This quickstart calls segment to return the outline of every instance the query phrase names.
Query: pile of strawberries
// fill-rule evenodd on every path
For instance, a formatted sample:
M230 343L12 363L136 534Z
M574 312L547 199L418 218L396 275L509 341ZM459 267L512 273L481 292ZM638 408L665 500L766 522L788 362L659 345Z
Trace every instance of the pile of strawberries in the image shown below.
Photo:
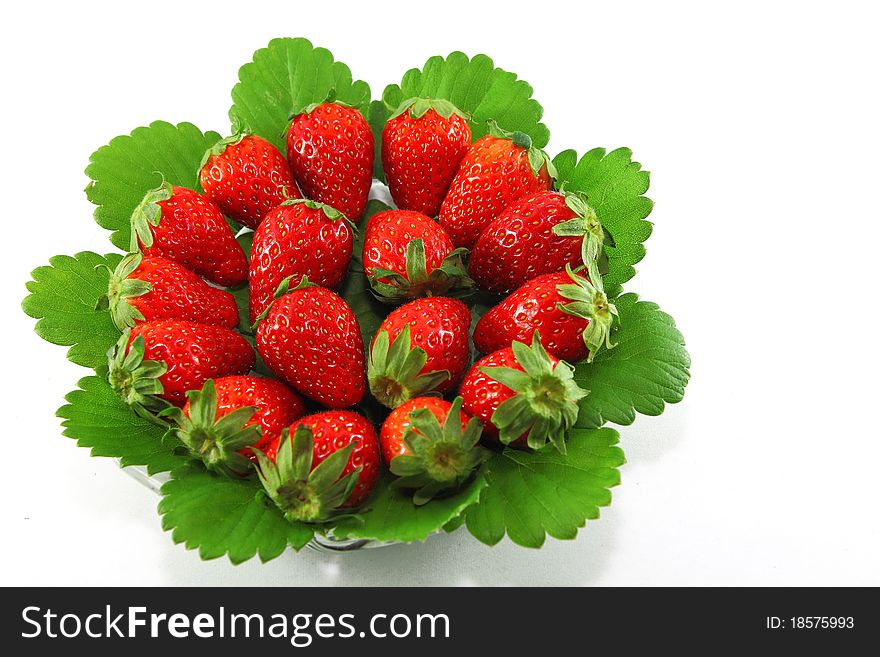
M572 365L609 344L616 310L603 292L600 273L608 236L584 196L554 189L554 166L524 133L505 133L492 123L489 134L472 142L468 117L446 100L408 99L394 112L382 131L381 156L390 194L398 208L377 213L365 224L362 249L353 253L373 180L374 136L360 111L329 98L296 114L286 130L286 155L260 136L239 131L206 152L199 174L204 194L165 183L147 194L133 214L131 252L111 274L106 301L123 336L109 355L109 382L137 414L172 427L183 446L210 470L235 478L257 473L268 495L291 521L320 523L365 504L384 466L418 506L457 489L471 478L489 450L501 445L538 450L549 442L562 452L585 392L574 382ZM356 315L337 293L352 269L362 268L377 299L393 306L366 350ZM472 327L471 308L461 300L478 291L505 296ZM234 291L247 284L254 347L242 333ZM379 431L358 409L368 394L390 410ZM225 217L254 230L250 254L245 253ZM257 354L277 379L253 375ZM471 333L475 349L485 355L472 365Z

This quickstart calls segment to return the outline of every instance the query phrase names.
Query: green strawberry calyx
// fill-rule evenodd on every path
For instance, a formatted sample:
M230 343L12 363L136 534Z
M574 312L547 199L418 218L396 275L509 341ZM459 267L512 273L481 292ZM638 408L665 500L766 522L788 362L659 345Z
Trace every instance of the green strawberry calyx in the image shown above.
M246 137L250 134L242 128L240 122L236 117L232 133L230 136L221 139L205 151L199 165L197 172L201 172L208 162L212 157L222 155L229 146L238 144Z
M466 120L470 120L471 116L461 110L448 100L444 99L440 99L416 97L412 97L405 100L395 108L387 107L392 111L387 121L389 121L403 114L408 111L410 117L414 119L418 119L424 116L429 110L433 110L437 114L443 118L448 119L454 115L458 116Z
M392 473L399 477L391 486L395 488L414 489L413 502L418 506L423 505L439 494L458 489L488 457L488 451L478 445L482 430L481 422L476 418L470 418L466 426L462 428L461 415L462 397L456 397L442 425L434 414L427 408L416 409L408 414L410 425L403 434L403 440L409 453L394 457L389 466Z
M348 499L356 484L361 471L359 467L347 475L341 476L356 444L352 443L332 453L313 469L314 439L311 429L304 425L298 425L292 437L287 427L282 431L278 452L274 463L259 450L253 450L257 457L257 474L268 496L280 510L288 521L295 522L320 523L339 517L339 508Z
M545 151L534 146L530 135L521 131L509 132L503 129L493 120L488 120L489 134L494 137L509 140L515 145L526 150L530 166L534 175L539 176L542 169L546 168L547 173L551 179L555 179L558 174L555 166L550 158Z
M426 373L421 373L426 364L428 356L423 348L411 345L411 328L407 324L392 342L386 330L380 330L375 339L370 354L368 369L369 386L374 397L385 406L393 409L412 398L431 394L439 386L450 378L450 372L446 370L439 370Z
M573 368L564 361L559 361L554 365L541 343L536 330L531 347L516 341L511 344L515 358L524 371L504 366L489 367L481 366L479 370L514 391L514 396L501 403L491 416L491 421L498 428L500 441L507 446L525 434L529 447L536 450L542 448L550 441L560 453L566 453L565 434L574 425L578 414L577 402L589 393L579 387L573 377Z
M567 206L576 216L570 219L562 221L553 227L553 234L562 237L582 237L581 256L584 265L588 266L591 262L600 262L604 256L604 248L606 244L614 246L613 239L601 223L594 208L588 204L586 195L579 192L567 192L562 190L558 192L563 195Z
M160 397L165 390L159 378L167 371L166 363L144 359L145 347L144 338L140 336L136 337L129 347L130 329L126 329L116 344L108 352L108 382L116 393L139 416L162 426L166 425L156 416L171 405Z
M270 311L274 301L292 292L310 287L317 287L316 284L309 282L307 275L297 274L293 274L285 278L280 282L273 295L273 301L268 304L263 312L257 316L251 327L254 331L261 321L267 317ZM299 276L300 279L295 287L290 287L292 281Z
M139 242L148 249L153 243L153 236L151 228L159 225L161 218L161 211L160 202L168 200L172 197L173 189L171 184L163 179L162 184L158 187L147 192L132 214L131 219L131 233L130 252L139 252Z
M415 298L434 295L459 297L473 293L474 282L468 275L463 263L463 257L468 253L467 249L457 248L447 255L438 267L428 272L424 241L421 237L410 241L407 245L405 256L405 274L382 268L376 267L367 273L373 293L381 302L395 304Z
M146 294L152 290L152 283L130 277L141 263L143 256L137 252L123 258L114 270L110 270L106 265L97 265L109 272L108 289L107 293L101 297L96 305L96 310L104 310L109 309L113 322L120 331L133 327L137 322L145 319L140 310L127 300Z
M596 262L592 261L588 267L588 278L574 273L567 264L566 271L573 283L557 285L557 290L561 296L572 301L572 303L558 304L558 308L564 313L587 320L587 325L582 334L583 341L588 350L587 362L591 362L603 345L609 350L615 346L611 341L611 333L614 321L618 314L615 304L611 303L604 291L602 277L598 271Z
M262 438L262 427L258 424L248 424L257 410L256 405L238 408L217 419L217 399L214 381L208 379L201 390L188 391L189 414L176 407L168 407L159 416L169 418L177 424L176 434L191 456L203 462L207 469L230 476L244 476L252 470L253 463L239 452L257 443Z
M322 211L325 216L329 221L333 222L341 220L347 224L352 233L356 235L358 231L357 226L342 212L328 205L321 202L303 198L288 198L279 205L283 206L302 205L310 209Z

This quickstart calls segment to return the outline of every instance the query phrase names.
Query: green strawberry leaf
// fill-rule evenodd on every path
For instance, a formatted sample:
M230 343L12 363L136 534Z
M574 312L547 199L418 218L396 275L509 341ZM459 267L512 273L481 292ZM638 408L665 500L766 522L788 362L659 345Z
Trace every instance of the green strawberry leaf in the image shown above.
M365 505L366 511L358 516L341 520L333 530L333 534L339 538L373 539L381 541L406 542L423 541L457 518L469 507L476 502L487 483L482 476L478 476L456 493L447 497L433 500L419 507L413 504L411 494L390 487L393 478L387 474L377 482L376 490Z
M386 182L383 169L381 156L382 138L382 132L389 116L390 112L382 101L378 100L370 103L368 111L368 122L371 128L374 140L374 148L373 177L382 182Z
M529 135L535 147L543 148L549 141L549 129L540 121L544 109L532 97L533 89L526 81L517 79L517 74L496 67L488 56L481 54L471 58L461 52L453 52L448 57L436 56L429 58L422 69L412 69L406 72L400 84L389 85L384 90L381 105L372 104L370 120L377 143L388 117L405 100L415 97L446 99L471 117L470 124L473 141L489 133L488 120L495 120L500 127L510 132L520 131ZM381 166L380 157L376 166Z
M122 466L145 466L150 474L169 471L186 463L187 458L175 453L175 442L163 439L164 429L133 414L130 408L122 402L103 377L89 376L78 381L78 389L69 393L65 398L68 403L57 410L57 416L63 419L64 435L74 439L80 447L91 448L91 456L112 457L120 459Z
M656 304L639 300L635 294L629 293L614 300L618 310L620 319L612 333L612 341L617 346L597 352L592 364L583 361L576 366L574 378L581 387L590 390L590 394L579 402L580 410L577 427L599 427L607 421L626 426L634 421L636 412L648 415L658 415L663 412L666 403L676 403L682 400L689 377L690 357L684 346L684 338L675 325L673 318L660 310Z
M611 504L610 488L619 484L620 479L618 469L625 461L622 450L617 447L619 436L612 428L591 430L576 429L571 432L566 456L551 447L537 452L522 451L509 448L494 454L483 468L489 484L476 503L465 511L467 529L479 540L489 545L497 544L506 533L513 542L521 546L537 548L544 544L546 534L558 539L574 539L579 528L584 527L586 520L599 518L599 507Z
M259 481L255 477L237 480L207 472L201 465L194 463L172 472L172 479L164 484L160 491L162 499L159 505L163 529L171 531L174 543L184 543L187 549L198 549L201 559L214 559L227 555L233 564L243 563L257 554L264 563L277 557L290 545L297 551L310 541L314 533L312 528L304 524L288 522L264 493Z
M652 225L646 218L652 210L653 202L644 195L649 186L649 173L642 170L640 163L632 161L632 152L626 148L620 148L606 154L605 149L597 148L588 152L578 160L574 150L565 150L552 160L558 172L556 185L568 191L579 191L587 194L589 203L596 212L598 219L614 238L615 246L606 246L610 269L604 279L609 294L635 275L634 265L643 259L646 252L643 244L651 234Z
M91 180L86 189L87 199L98 206L93 216L99 225L113 232L110 239L116 247L128 251L130 244L130 216L148 191L159 186L164 179L174 185L199 190L198 169L205 151L220 139L220 135L214 132L203 133L191 123L172 124L162 121L157 121L146 127L138 127L129 135L116 137L93 153L85 172Z
M233 105L229 113L233 123L268 140L285 153L285 134L289 119L309 105L325 101L332 89L335 93L335 100L354 106L367 116L370 99L369 85L361 80L353 81L349 67L341 62L334 61L333 55L325 48L316 48L305 38L278 38L272 40L267 47L255 52L253 60L239 69L239 81L232 90Z
M51 343L70 347L67 356L73 362L93 369L107 362L106 352L119 338L120 333L113 323L108 309L96 310L96 304L107 291L109 272L100 265L114 269L121 259L119 254L98 255L92 252L83 252L72 256L56 256L50 259L50 265L36 268L32 273L32 280L26 286L30 293L22 302L22 308L27 315L38 320L34 329L39 336Z

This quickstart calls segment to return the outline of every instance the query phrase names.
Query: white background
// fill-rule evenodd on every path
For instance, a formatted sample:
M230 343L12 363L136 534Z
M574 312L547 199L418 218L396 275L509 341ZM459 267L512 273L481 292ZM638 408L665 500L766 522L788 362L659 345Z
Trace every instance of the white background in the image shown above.
M3 62L0 155L5 243L2 255L4 406L0 558L1 584L494 585L607 585L880 584L880 432L878 428L878 161L880 157L877 16L870 3L573 3L458 2L424 3L334 3L251 2L226 3L16 3L5 10L0 39ZM88 155L113 137L160 118L224 132L236 70L273 36L305 36L330 49L379 95L383 87L435 54L484 52L531 83L552 133L549 149L629 146L651 175L655 230L631 287L675 316L693 357L692 380L683 403L621 430L628 461L612 505L574 541L549 541L541 551L520 549L507 541L490 549L461 532L419 544L344 555L288 554L266 565L201 561L161 531L156 497L105 459L95 459L62 436L54 411L85 370L64 361L64 349L40 341L19 306L29 271L57 253L111 249L83 193Z

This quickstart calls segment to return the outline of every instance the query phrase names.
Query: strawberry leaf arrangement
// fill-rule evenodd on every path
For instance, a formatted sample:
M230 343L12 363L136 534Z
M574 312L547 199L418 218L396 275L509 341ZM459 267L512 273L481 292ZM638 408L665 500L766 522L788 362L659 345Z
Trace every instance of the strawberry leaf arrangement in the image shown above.
M609 502L624 459L615 429L682 399L691 364L680 331L658 306L625 291L651 232L648 176L628 150L545 153L550 134L530 86L483 55L433 57L372 100L370 88L332 55L304 39L275 39L242 67L232 93L231 126L224 134L158 121L113 139L90 156L86 193L115 251L58 256L34 271L23 306L43 339L69 348L68 359L90 370L58 411L65 433L96 456L113 457L160 485L162 526L204 559L267 560L308 545L336 549L425 540L434 533L466 530L490 546L507 536L520 546L540 547L548 536L569 540Z

